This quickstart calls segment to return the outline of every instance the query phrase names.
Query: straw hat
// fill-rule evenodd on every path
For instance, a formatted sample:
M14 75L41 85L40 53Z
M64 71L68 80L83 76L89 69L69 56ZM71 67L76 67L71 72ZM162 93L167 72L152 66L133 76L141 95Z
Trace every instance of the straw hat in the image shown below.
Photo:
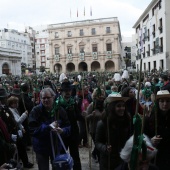
M116 101L122 101L126 102L129 98L130 97L122 97L120 93L113 93L109 95L110 96L106 98L105 101L106 103L110 103Z
M162 91L158 91L156 97L156 99L165 98L170 98L170 94L168 90L160 90Z

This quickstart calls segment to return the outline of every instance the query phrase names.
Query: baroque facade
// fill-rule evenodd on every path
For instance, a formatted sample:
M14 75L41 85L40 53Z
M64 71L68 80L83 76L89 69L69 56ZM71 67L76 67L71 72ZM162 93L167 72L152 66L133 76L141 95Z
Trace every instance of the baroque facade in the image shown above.
M170 41L170 19L169 15L170 7L170 1L168 0L152 0L151 2L137 21L133 27L134 28L136 29L136 45L138 49L136 60L137 69L139 69L140 65L140 59L143 59L142 70L149 71L153 70L158 70L160 69L165 71L170 69L170 45L169 47Z
M49 39L49 54L50 68L50 72L56 73L67 72L92 71L116 71L120 70L121 66L121 34L119 22L117 17L110 18L103 18L99 19L78 21L65 23L55 24L48 25Z

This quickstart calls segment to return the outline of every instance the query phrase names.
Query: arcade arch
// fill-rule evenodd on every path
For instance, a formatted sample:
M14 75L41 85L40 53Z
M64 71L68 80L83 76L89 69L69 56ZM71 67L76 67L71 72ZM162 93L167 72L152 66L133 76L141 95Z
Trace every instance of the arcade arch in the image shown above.
M105 65L105 70L108 71L115 71L115 65L113 61L110 60L106 62Z
M66 72L74 72L75 70L75 65L72 63L68 63L66 66Z
M88 66L85 62L81 62L80 64L79 62L78 70L81 71L88 71Z
M57 73L61 73L62 71L62 65L58 63L54 65L54 72Z
M7 76L10 72L10 71L8 63L4 63L2 66L2 74L7 74Z
M100 63L97 61L95 61L91 63L91 71L99 71L100 69Z

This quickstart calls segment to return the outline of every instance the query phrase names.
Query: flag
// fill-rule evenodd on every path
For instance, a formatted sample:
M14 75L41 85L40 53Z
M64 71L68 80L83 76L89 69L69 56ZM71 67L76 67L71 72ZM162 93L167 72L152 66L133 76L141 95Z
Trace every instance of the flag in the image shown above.
M85 15L85 6L84 8L84 17Z
M77 18L78 16L78 8L77 10Z
M92 16L92 6L90 9L90 16Z

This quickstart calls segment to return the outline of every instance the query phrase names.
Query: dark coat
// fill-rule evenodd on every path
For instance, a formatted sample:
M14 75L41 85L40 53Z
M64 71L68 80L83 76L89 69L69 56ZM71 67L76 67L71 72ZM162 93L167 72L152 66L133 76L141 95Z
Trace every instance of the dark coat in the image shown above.
M115 169L113 170L129 170L128 165L127 163L123 163ZM158 170L158 168L152 164L149 164L149 169L147 170Z
M110 133L110 145L112 146L112 150L110 154L110 170L112 170L118 166L122 162L120 157L119 154L125 143L129 137L130 133L130 129L126 126L124 126L123 127L122 122L117 121L116 125L113 127L112 125L109 129ZM108 137L107 124L101 120L100 120L97 125L96 134L96 139L95 137L96 142L95 144L100 153L100 170L109 170L108 167L108 163L109 155L107 149Z
M13 148L14 149L12 144L10 142L10 135L7 130L6 125L2 119L1 118L0 116L0 165L1 165L6 162L10 160L11 157L12 159L12 149L14 152Z
M170 81L168 82L166 83L168 84L163 85L161 88L161 90L168 90L170 93Z
M59 127L61 127L64 131L62 134L63 138L65 136L69 136L70 134L70 124L68 119L67 114L61 106L59 110L57 113L59 113L59 118L58 120L57 118L58 116L52 116L52 118L49 112L48 112L42 104L39 105L34 107L31 112L29 116L29 124L30 132L33 137L33 147L35 152L38 153L48 155L50 156L51 154L51 150L50 133L51 129L49 125L56 120L58 121Z
M78 121L83 121L84 119L82 115L81 116L81 111L76 102L75 100L74 103L75 104L70 104L66 105L68 104L64 105L66 104L61 104L61 107L63 107L67 114L68 118L70 122L71 128L71 135L69 136L69 140L72 139L70 140L77 141L79 138L79 128L77 122ZM69 104L69 101L68 102Z
M159 109L157 115L157 119L158 120L157 127L157 135L161 135L159 136L163 138L162 139L158 145L157 144L157 148L158 150L156 163L160 170L162 170L166 169L170 167L170 109L169 112L165 115L163 115ZM145 134L149 136L151 138L155 136L155 114L156 113L152 112L150 117L146 117L145 123L145 127L144 130Z

